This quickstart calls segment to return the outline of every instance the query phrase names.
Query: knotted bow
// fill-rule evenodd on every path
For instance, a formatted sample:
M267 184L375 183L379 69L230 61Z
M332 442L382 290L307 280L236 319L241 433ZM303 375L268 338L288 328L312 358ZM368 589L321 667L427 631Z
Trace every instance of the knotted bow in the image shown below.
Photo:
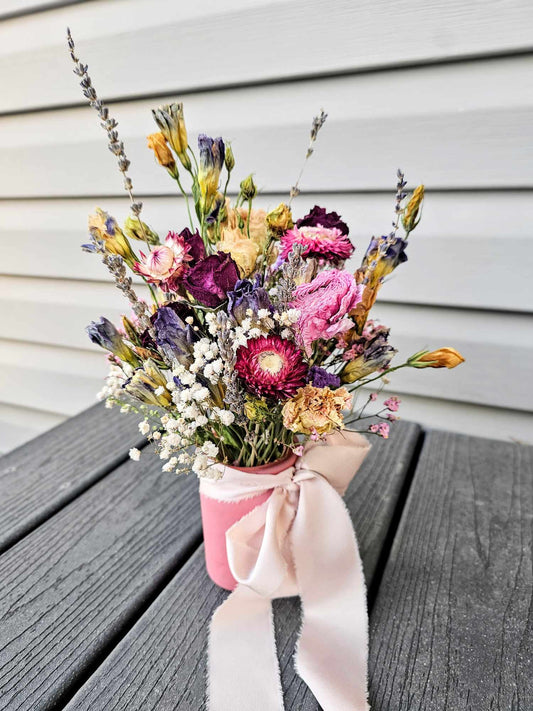
M215 612L210 622L208 711L284 711L274 633L271 599L299 594L302 602L302 627L295 657L296 671L311 689L324 711L367 711L367 665L368 627L364 575L350 516L341 498L371 446L361 435L345 431L328 436L326 443L309 443L296 464L275 475L246 473L224 466L223 478L217 481L202 479L200 487L202 495L224 501L234 501L269 491L271 496L232 526L225 534L229 564L238 586Z

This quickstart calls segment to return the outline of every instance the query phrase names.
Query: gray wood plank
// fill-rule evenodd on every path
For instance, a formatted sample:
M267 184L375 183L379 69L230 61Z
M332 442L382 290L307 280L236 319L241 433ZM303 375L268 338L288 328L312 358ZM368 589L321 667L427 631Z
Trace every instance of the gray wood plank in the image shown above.
M117 409L107 410L101 403L92 407L0 458L0 553L126 459L129 447L138 446L144 441L137 428L138 417L121 415Z
M136 711L166 710L199 711L204 710L206 644L208 624L212 612L227 594L211 583L206 574L202 548L196 552L130 632L66 707L70 711ZM380 558L397 505L408 478L411 461L416 454L420 431L416 424L399 423L394 429L390 442L377 441L362 468L350 486L345 499L354 521L364 562L367 581L372 585L380 565ZM303 683L294 675L292 660L299 622L297 598L275 601L277 639L287 710L317 709L316 702Z
M7 711L46 711L57 709L123 635L201 541L197 478L161 473L159 459L148 453L141 463L126 462L0 556L0 709Z
M371 701L373 711L420 709L427 711L525 711L533 707L532 544L533 494L533 447L436 432L428 435L371 618Z

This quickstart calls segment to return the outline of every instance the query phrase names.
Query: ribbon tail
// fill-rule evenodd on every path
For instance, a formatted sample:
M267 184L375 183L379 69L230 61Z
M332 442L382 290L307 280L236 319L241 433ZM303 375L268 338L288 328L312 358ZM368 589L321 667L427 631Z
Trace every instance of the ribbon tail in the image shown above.
M240 584L217 609L211 619L208 655L208 711L283 711L284 707L275 642L271 601Z
M367 692L368 625L366 589L361 561L351 520L343 500L322 477L302 482L298 512L290 535L298 585L302 601L303 621L295 659L296 670L314 694L324 711L368 711Z

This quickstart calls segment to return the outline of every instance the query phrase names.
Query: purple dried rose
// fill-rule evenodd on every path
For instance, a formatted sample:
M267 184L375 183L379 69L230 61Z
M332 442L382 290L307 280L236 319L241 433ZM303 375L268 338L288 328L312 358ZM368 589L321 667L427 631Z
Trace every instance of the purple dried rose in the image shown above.
M183 282L187 291L202 305L214 308L225 300L229 291L233 290L239 278L239 272L236 264L229 254L220 252L205 258L190 268Z
M193 262L195 263L205 258L206 255L204 243L197 229L194 233L188 228L184 228L179 234L185 241L185 243L189 248L188 252L191 257Z
M326 370L318 366L313 366L308 370L307 382L312 384L313 386L321 388L326 387L336 388L340 386L340 377L334 374L330 373Z
M297 228L305 226L316 227L321 226L328 229L335 228L339 230L344 235L349 235L349 229L346 223L340 219L340 216L335 212L328 213L325 208L315 205L309 213L295 223Z

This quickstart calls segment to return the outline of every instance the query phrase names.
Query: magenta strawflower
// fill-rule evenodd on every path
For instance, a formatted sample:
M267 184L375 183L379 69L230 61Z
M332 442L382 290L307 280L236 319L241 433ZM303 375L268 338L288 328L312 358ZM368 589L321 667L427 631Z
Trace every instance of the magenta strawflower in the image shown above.
M329 263L337 265L349 258L354 251L354 247L347 236L336 227L328 228L320 226L303 226L289 230L282 236L280 246L280 257L285 260L295 244L303 245L303 256L318 259L320 264Z
M249 340L246 346L240 346L237 351L235 370L243 381L247 390L259 396L283 399L293 396L299 388L305 385L309 366L304 362L302 351L293 342L274 335L269 337L263 336Z

